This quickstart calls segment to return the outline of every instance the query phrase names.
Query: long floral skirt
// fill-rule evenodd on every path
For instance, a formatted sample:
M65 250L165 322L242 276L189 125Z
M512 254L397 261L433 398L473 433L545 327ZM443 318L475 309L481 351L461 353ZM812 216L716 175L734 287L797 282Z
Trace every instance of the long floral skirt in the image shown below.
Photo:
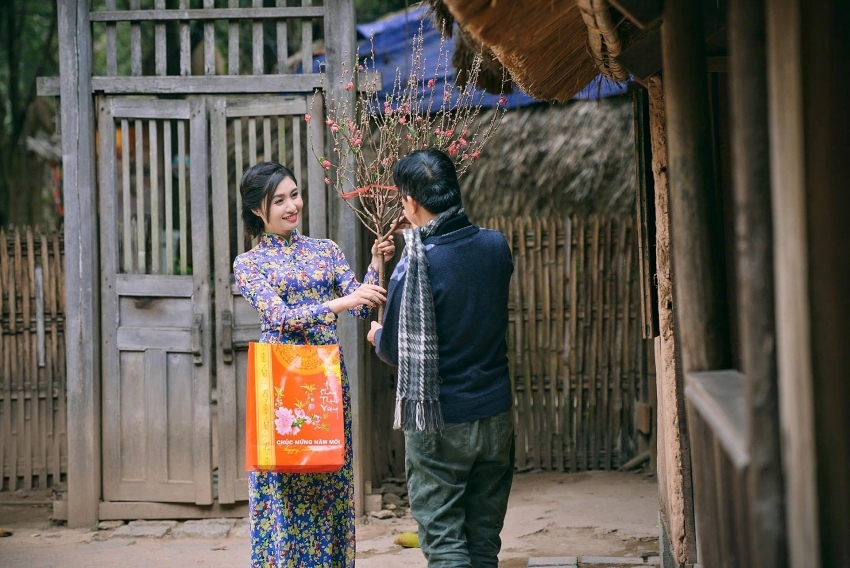
M341 470L327 474L290 474L255 472L249 473L249 501L252 554L252 568L349 568L354 566L355 552L354 502L351 433L350 397L347 377L343 366L343 397L346 450L345 464Z

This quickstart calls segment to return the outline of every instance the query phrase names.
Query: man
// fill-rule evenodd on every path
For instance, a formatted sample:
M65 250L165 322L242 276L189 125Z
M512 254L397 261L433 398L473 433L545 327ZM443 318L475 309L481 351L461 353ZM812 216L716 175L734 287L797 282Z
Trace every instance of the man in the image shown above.
M455 167L448 155L436 149L423 149L399 160L393 172L407 218L415 228L404 230L406 249L390 280L383 326L373 322L368 338L382 360L398 367L398 387L394 427L405 431L408 490L413 517L418 521L420 545L430 568L497 568L501 533L514 471L514 440L511 393L506 344L509 284L513 268L509 246L501 233L476 226L464 215Z

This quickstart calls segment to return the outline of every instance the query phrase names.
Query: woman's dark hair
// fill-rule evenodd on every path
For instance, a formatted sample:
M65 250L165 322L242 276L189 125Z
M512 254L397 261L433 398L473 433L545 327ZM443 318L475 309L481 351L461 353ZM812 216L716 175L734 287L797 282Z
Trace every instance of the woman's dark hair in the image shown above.
M243 173L240 184L240 192L242 200L242 214L245 234L251 237L256 237L263 233L265 227L263 219L253 213L253 210L261 209L267 217L271 206L271 200L277 187L284 179L289 178L298 184L295 176L291 170L276 162L261 162L249 168Z
M410 196L429 212L433 214L438 214L454 206L462 203L456 170L453 161L445 152L432 148L428 148L415 151L401 159L396 163L393 169L393 179L402 197Z

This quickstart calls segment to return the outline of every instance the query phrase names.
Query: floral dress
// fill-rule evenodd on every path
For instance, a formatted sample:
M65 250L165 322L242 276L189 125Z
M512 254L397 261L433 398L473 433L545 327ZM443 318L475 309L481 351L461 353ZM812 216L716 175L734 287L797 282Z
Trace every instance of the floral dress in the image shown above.
M319 568L354 567L355 543L350 394L344 361L341 366L346 446L344 467L339 471L327 474L294 474L249 472L249 505L253 568ZM264 234L255 248L237 257L234 263L235 280L240 292L258 311L262 318L260 343L320 344L338 344L337 315L322 303L355 291L360 286L338 245L329 240L313 239L293 231L288 241L278 235ZM370 310L362 306L350 312L356 317L367 318ZM377 273L370 268L363 281L377 284Z

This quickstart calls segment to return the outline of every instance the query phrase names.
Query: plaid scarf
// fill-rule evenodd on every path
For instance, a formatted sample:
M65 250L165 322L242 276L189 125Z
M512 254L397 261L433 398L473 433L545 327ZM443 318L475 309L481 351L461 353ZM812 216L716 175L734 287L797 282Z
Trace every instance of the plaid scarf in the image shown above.
M439 361L436 322L432 291L428 274L429 265L423 241L433 234L447 220L463 212L463 208L459 204L439 214L425 226L403 231L406 245L403 255L408 257L408 264L400 308L398 342L398 381L393 428L407 431L438 432L444 427L439 400Z

